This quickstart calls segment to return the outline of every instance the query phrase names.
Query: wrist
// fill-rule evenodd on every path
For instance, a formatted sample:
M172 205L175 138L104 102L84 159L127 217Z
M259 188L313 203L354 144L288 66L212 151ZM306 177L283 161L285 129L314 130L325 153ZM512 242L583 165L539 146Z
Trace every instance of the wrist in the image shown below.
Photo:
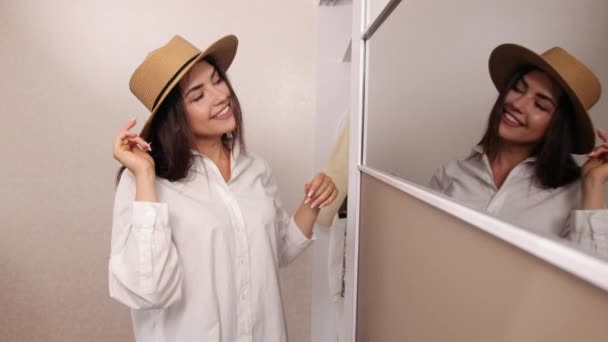
M134 172L136 179L147 180L155 180L156 174L155 176L155 171L153 167L144 167L146 168L139 169Z
M141 175L136 176L136 201L157 202L156 190L155 179L154 175L149 174Z
M589 210L596 210L605 208L604 187L604 182L600 179L592 177L584 177L582 184L582 209Z
M600 177L596 175L591 174L584 176L582 180L583 191L586 192L591 192L595 190L599 191L600 189L603 193L603 188L606 181L606 180L601 177Z

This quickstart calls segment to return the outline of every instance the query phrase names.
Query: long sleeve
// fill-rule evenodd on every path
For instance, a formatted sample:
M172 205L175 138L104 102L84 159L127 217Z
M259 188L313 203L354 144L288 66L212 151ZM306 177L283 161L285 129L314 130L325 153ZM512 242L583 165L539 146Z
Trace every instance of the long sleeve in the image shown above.
M182 279L177 250L172 240L171 229L169 225L168 208L167 203L135 202L135 177L126 169L122 176L116 192L114 207L111 244L111 254L109 262L109 288L110 296L133 309L142 309L165 308L178 301L181 297L181 285Z
M608 210L574 210L571 212L568 224L568 231L567 238L581 247L603 258L608 258Z
M435 171L432 177L429 182L429 187L433 190L441 193L445 193L446 189L445 178L445 167L441 167Z
M282 205L278 192L278 187L268 164L266 162L266 171L264 177L264 184L267 194L273 198L276 213L278 261L282 268L290 263L311 244L315 237L308 239L301 231L294 220L294 217L287 214Z

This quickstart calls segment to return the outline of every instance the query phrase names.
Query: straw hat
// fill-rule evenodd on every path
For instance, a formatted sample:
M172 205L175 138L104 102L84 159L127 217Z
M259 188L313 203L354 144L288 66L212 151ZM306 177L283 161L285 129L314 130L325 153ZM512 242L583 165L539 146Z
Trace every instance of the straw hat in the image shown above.
M540 55L524 47L513 44L503 44L494 49L489 60L489 69L492 80L498 90L503 91L515 73L525 67L535 67L545 72L556 82L560 85L571 101L575 112L575 139L572 153L583 154L590 152L595 147L595 134L588 110L599 101L601 90L601 85L598 79L591 70L573 56L563 49L559 47L552 48Z
M130 79L129 86L131 91L144 105L151 113L140 134L144 139L148 139L150 124L158 109L170 92L196 63L205 57L211 57L223 71L227 71L236 54L238 43L237 36L229 35L221 38L202 51L181 37L176 35L165 45L149 53L142 63L136 69Z

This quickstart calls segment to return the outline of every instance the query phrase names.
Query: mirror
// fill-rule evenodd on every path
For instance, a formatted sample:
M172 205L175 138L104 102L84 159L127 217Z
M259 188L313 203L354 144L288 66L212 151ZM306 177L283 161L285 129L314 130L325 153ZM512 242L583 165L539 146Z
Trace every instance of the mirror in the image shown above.
M368 63L366 75L366 137L365 164L423 186L428 186L431 177L438 168L451 161L468 157L483 135L489 114L498 94L488 73L488 58L493 49L502 43L516 43L539 53L559 45L574 55L593 70L604 86L608 88L608 45L604 41L608 30L608 3L589 0L574 2L562 0L541 0L533 2L518 0L508 2L473 0L455 2L414 0L401 3L368 41L367 49ZM605 94L590 112L594 125L608 130L608 105Z

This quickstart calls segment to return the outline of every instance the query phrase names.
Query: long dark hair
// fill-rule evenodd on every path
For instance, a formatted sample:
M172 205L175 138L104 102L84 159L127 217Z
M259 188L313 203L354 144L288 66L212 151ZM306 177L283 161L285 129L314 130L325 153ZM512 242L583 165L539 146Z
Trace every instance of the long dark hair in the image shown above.
M536 156L535 169L535 177L539 184L546 188L557 188L571 183L579 178L581 173L580 168L571 155L574 145L576 124L573 107L567 95L563 94L542 140L534 147L532 155ZM482 138L478 144L482 146L487 155L492 156L497 153L501 143L498 130L505 103L505 99L509 90L513 89L520 80L527 74L537 69L530 67L521 70L515 74L505 88L501 90L497 99L490 113L486 130Z
M178 181L187 177L194 160L194 156L191 151L194 146L194 138L187 117L180 89L177 85L171 91L160 106L151 123L148 137L142 137L152 144L152 152L149 152L154 160L156 176L172 181ZM232 151L238 142L241 151L245 152L242 112L239 100L226 74L212 58L207 57L202 59L212 65L217 71L220 77L228 86L230 93L230 103L236 123L234 131L221 137L222 141L226 147ZM116 183L118 183L125 168L123 165L118 171Z

